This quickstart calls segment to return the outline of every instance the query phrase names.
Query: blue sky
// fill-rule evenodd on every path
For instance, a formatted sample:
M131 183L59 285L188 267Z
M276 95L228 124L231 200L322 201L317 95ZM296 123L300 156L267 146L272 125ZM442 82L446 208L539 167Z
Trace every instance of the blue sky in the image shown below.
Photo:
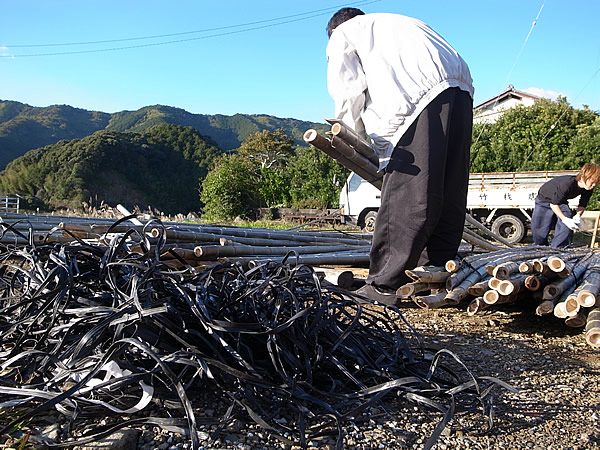
M503 91L508 84L553 98L563 94L574 107L588 106L600 112L600 40L597 33L600 4L599 0L458 0L454 2L418 0L384 0L374 1L306 0L301 2L278 0L168 0L4 0L0 5L0 99L17 101L36 106L66 104L85 109L112 112L137 109L146 105L163 104L202 114L266 114L320 122L333 115L333 103L328 94L326 83L326 24L331 15L341 6L356 6L367 12L394 12L420 18L445 37L461 54L470 66L475 86L475 105Z

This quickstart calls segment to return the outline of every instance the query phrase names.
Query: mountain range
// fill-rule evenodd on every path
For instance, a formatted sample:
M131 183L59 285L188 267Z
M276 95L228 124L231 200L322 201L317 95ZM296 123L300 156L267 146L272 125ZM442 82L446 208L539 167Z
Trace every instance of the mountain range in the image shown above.
M57 143L62 140L80 139L100 130L108 130L116 132L143 132L158 124L168 124L194 127L201 135L209 137L224 151L235 149L250 135L258 131L266 130L273 131L280 128L299 145L305 145L302 136L306 130L312 128L325 132L329 127L323 124L289 118L280 118L268 115L259 115L237 114L231 116L198 114L188 112L183 109L164 105L146 106L137 110L112 113L85 110L67 105L55 105L44 107L36 107L15 101L0 100L0 170L6 167L9 162L33 149Z

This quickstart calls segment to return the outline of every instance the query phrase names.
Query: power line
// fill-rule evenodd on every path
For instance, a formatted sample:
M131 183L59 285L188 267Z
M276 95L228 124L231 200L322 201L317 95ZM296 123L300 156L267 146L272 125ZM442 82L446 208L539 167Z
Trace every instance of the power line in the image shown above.
M535 18L532 23L529 31L515 59L511 68L508 73L505 81L503 86L506 86L523 51L540 16L546 2L543 2ZM487 126L488 122L486 120L481 128L480 132L475 141L473 145L477 144ZM498 95L495 101L492 105L492 110L498 103L500 99L501 95Z
M1 46L8 48L25 48L88 45L154 39L210 32L244 27L243 29L190 38L143 44L99 49L28 54L6 55L0 55L0 57L26 57L49 56L104 52L147 47L171 44L235 34L267 28L304 20L324 15L347 5L335 6L314 10L302 13L240 24L206 29L182 32L147 36L105 40L81 42L55 43L51 44L29 44L9 45ZM382 0L361 0L348 5L357 6L363 6L378 2ZM258 26L253 25L265 24Z

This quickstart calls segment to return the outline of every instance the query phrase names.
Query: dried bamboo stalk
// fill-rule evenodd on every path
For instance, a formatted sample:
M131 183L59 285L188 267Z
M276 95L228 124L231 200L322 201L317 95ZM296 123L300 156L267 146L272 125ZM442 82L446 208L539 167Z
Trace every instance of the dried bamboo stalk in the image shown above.
M470 316L477 314L490 307L490 305L485 302L481 296L479 296L472 300L467 307L467 314Z
M507 295L519 293L525 289L525 283L526 275L523 275L519 277L514 277L510 279L505 280L501 280L501 281L497 289L498 292L503 295Z
M492 275L497 278L501 280L506 280L514 274L519 272L519 263L514 261L508 261L497 265L494 267Z
M513 302L518 298L516 294L505 295L501 295L498 291L494 290L488 290L483 296L483 301L489 305L495 305Z
M444 291L436 294L432 294L427 296L417 296L413 298L413 302L420 307L424 309L434 309L439 308L443 306L450 305L454 305L457 303L446 297L446 292Z
M588 272L582 285L577 297L578 301L582 306L587 307L591 307L595 305L600 297L600 273L596 272Z
M489 287L488 283L488 279L484 279L484 280L478 282L467 288L468 294L473 296L476 297L480 297L487 291Z
M355 149L364 156L368 158L373 164L379 165L379 159L372 147L353 130L345 125L341 120L332 124L331 131L332 135L337 138L342 140Z
M538 291L541 287L546 285L550 279L540 274L534 274L532 275L527 275L525 279L525 286L528 290L533 291Z
M585 336L586 342L590 345L594 347L600 347L600 308L595 308L588 313L585 330Z
M444 267L434 266L421 266L413 269L405 270L406 275L408 275L412 280L420 282L435 283L441 283L446 281L450 275L445 269Z
M515 245L509 242L505 239L489 230L484 225L467 213L465 217L466 222L471 225L474 226L484 233L510 248L516 247Z
M564 308L566 315L570 317L575 315L580 311L581 305L578 303L576 294L572 293L567 297L567 298L564 303Z
M320 135L315 129L310 129L305 132L303 137L306 142L321 150L328 155L350 170L354 172L362 178L381 190L382 184L382 174L378 174L378 166L373 170L374 164L370 162L367 158L359 154L354 150L350 153L351 159L346 155L341 153L339 148L334 148L331 141L327 137ZM362 160L354 155L353 153L359 156L362 156ZM356 162L358 160L361 162Z
M441 283L434 283L414 281L406 284L397 289L396 295L402 298L407 298L422 292L435 289L438 290L445 286Z
M580 311L576 315L565 318L565 324L570 327L573 328L580 328L585 326L587 322L587 319L585 314Z

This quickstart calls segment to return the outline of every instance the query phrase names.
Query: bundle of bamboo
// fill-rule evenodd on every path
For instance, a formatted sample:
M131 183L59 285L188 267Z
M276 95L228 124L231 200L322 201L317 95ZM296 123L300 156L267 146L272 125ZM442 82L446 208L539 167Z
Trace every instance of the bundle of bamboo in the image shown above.
M329 265L349 265L362 266L368 264L371 236L332 231L277 230L261 228L216 226L207 224L163 223L153 218L128 216L120 220L32 215L21 215L11 217L0 223L0 245L16 246L35 245L46 243L91 242L109 245L115 240L119 240L131 250L140 253L152 251L160 254L161 259L177 266L185 265L198 266L228 261L241 263L245 267L268 261L280 262L285 259L292 264ZM136 218L137 224L131 222L130 218Z
M328 119L327 122L333 126L326 136L321 135L314 129L307 130L304 135L304 140L336 160L345 167L354 172L380 190L383 183L383 173L379 171L379 159L372 147L353 130L337 119ZM476 247L492 251L504 247L514 247L511 243L486 228L471 216L467 215L465 227L463 233L463 240ZM499 246L489 241L472 231L469 227L473 227L499 243Z
M565 319L565 324L570 327L585 327L586 339L590 345L600 347L600 308L591 309L600 306L600 251L591 249L553 249L548 247L528 246L469 256L459 261L450 261L443 267L422 267L406 272L414 281L397 289L398 296L412 299L419 306L426 309L438 308L445 305L458 305L463 299L472 298L466 310L472 316L492 306L512 302L525 298L537 299L536 315L552 315ZM429 290L429 295L418 295Z

